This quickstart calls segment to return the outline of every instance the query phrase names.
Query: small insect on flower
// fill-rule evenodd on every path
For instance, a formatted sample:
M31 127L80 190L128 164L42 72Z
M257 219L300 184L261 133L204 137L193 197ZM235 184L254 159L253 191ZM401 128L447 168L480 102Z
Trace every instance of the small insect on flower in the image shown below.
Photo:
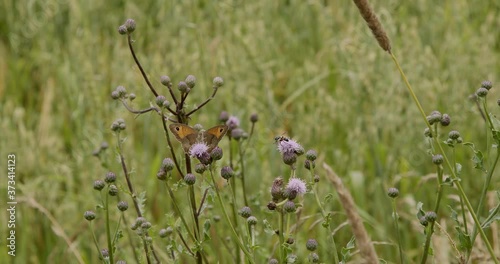
M304 153L304 148L298 143L294 140L286 137L284 136L278 136L274 138L277 145L278 150L282 155L286 154L290 154L292 153L298 155L300 155Z
M277 143L281 141L286 141L290 140L286 137L282 135L280 136L276 136L274 139L276 144Z

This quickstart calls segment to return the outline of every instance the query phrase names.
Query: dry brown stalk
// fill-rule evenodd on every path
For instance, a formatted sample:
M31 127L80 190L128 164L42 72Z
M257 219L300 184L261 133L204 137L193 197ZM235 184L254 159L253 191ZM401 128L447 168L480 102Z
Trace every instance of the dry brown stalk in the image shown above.
M362 257L366 263L372 264L379 263L378 258L370 238L356 209L356 206L350 193L348 189L343 185L342 181L338 175L325 163L322 164L327 173L327 178L331 181L337 192L340 201L346 213L349 222L351 226L359 248Z

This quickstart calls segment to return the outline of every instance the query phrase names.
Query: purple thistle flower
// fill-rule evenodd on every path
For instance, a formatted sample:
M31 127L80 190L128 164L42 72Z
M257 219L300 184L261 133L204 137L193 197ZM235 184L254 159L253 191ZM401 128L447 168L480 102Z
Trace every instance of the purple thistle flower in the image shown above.
M282 155L286 153L292 153L300 155L301 154L305 151L304 150L302 146L294 140L292 139L288 139L286 140L278 140L277 142L277 146L278 150Z
M203 156L207 152L209 148L204 142L199 142L192 145L189 151L190 156L199 158Z
M236 116L230 116L228 120L226 122L227 127L228 125L229 130L232 130L238 127L239 127L240 123L239 117L238 119Z
M307 191L306 184L304 181L298 178L291 178L288 183L285 191L296 193L298 195L304 194Z

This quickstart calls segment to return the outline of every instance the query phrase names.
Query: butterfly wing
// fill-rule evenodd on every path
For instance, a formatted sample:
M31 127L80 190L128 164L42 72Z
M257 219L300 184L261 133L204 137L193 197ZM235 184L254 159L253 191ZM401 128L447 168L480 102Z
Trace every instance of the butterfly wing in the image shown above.
M209 152L214 148L216 147L219 142L223 137L226 133L228 129L228 125L220 125L211 128L205 131L203 135L206 143L209 148Z
M169 125L169 128L172 133L176 138L182 145L185 152L188 153L191 146L196 142L198 135L198 131L193 128L183 124L178 123L174 123L174 124Z

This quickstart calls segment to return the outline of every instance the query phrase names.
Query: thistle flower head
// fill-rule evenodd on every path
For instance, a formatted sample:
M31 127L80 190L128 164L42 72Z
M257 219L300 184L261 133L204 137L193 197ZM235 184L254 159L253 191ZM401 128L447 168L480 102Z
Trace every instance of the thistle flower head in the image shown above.
M224 111L222 111L219 116L219 120L222 122L224 122L228 121L229 117L229 116L228 112Z
M488 93L488 89L487 89L483 87L479 88L476 92L476 95L479 97L485 97Z
M230 116L226 122L226 126L227 125L229 130L232 130L238 127L239 127L240 123L239 117L238 119L236 116Z
M136 28L136 24L135 20L131 19L127 19L125 23L124 24L126 28L128 33L132 33L135 29Z
M105 186L105 182L101 180L98 180L94 181L93 189L94 188L96 190L101 191Z
M285 190L286 191L290 193L295 193L298 195L304 194L307 190L306 185L304 181L298 178L291 178L288 183Z
M217 89L221 87L222 85L223 87L224 82L223 78L219 77L215 77L213 80L213 85L214 89Z
M492 87L492 82L487 80L485 82L484 80L481 84L481 87L486 88L488 90L490 90Z
M231 137L236 140L238 140L246 138L247 136L243 129L240 128L236 128L231 131Z
M212 159L208 151L210 149L209 148L206 143L202 142L199 142L192 145L189 151L189 155L193 157L196 157L202 164L207 165L211 163Z
M294 140L292 139L289 139L285 140L277 140L277 147L279 152L283 155L286 153L293 153L299 155L303 153L304 153L304 148L298 143Z
M193 144L190 149L189 152L190 156L198 158L202 157L205 154L203 153L207 153L209 148L204 142L198 142L194 144Z
M282 187L283 185L283 178L279 177L275 179L271 188L271 195L273 199L273 201L277 201L276 202L282 199L283 193Z

